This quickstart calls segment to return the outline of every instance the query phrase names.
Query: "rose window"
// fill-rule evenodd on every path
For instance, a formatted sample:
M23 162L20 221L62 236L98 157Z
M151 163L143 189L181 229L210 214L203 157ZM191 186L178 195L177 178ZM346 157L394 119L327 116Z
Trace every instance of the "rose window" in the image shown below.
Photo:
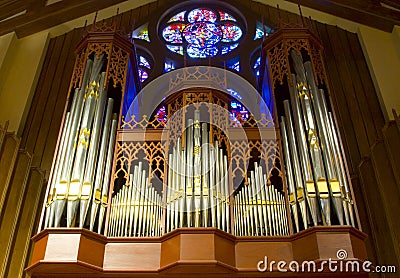
M162 31L162 36L166 43L166 47L171 51L181 55L185 53L192 58L204 58L213 57L219 54L222 55L229 53L236 48L243 34L242 30L234 16L224 11L216 11L204 8L202 9L195 9L188 11L183 11L171 17Z

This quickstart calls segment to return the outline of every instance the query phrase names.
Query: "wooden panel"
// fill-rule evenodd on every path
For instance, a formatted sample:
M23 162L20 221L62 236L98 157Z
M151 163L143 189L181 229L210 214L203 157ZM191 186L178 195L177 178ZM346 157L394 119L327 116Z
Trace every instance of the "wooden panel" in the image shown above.
M371 146L377 139L377 133L374 122L374 116L371 112L364 92L365 91L364 87L372 84L363 84L354 58L352 53L353 45L349 43L348 36L357 36L356 34L352 34L341 29L337 28L337 32L342 46L341 52L343 53L343 57L346 62L348 70L348 74L351 75L351 79L353 86L353 90L354 94L347 96L354 99L357 104L358 112L361 118L368 142L368 145Z
M378 185L377 187L378 182L375 175L372 163L370 159L366 159L359 165L360 175L360 179L365 186L361 187L363 191L363 196L366 203L366 212L370 223L372 223L371 227L372 233L369 235L373 243L377 253L374 263L384 265L394 264L396 260L395 256L392 255L395 254L394 247L394 243L392 237L388 236L389 227L388 222L388 217L384 212L382 207L383 201ZM364 222L363 224L368 224Z
M351 175L356 173L356 168L361 158L360 153L357 146L357 142L354 129L347 104L341 78L339 74L340 70L337 64L336 58L333 51L333 47L330 40L326 25L322 24L317 24L318 32L324 46L325 59L327 70L328 78L330 78L331 84L331 89L330 96L335 112L337 121L338 121L340 133L343 134L342 141L344 144L344 148L347 155L347 160L349 164Z
M4 209L0 219L0 269L0 276L3 277L7 268L8 257L11 253L11 250L14 238L16 234L15 230L17 225L20 211L22 206L22 202L25 192L25 190L32 158L26 151L19 151L14 169L6 202L4 204Z
M47 106L50 90L52 84L54 79L54 75L57 69L58 62L61 52L64 41L66 34L52 39L55 40L54 47L51 52L46 55L50 55L50 60L48 68L46 72L46 78L42 81L45 82L38 87L40 88L39 95L39 99L37 103L36 102L36 107L32 107L30 111L34 110L34 112L28 116L33 118L31 124L30 122L29 131L24 148L35 155L41 156L41 154L35 154L34 151L38 136L39 136L40 132L47 132L47 130L43 130L41 126L46 109L53 109L54 107Z
M15 161L17 157L20 140L16 136L16 135L12 133L8 133L5 137L2 149L0 149L0 170L1 168L0 175L0 218L1 218L4 202L5 204L8 189L10 180L13 172L14 166Z
M60 85L50 92L54 93L57 97L53 113L50 117L51 124L48 126L48 130L43 130L42 134L47 133L46 139L44 140L44 146L42 142L40 150L35 146L35 154L40 155L40 169L50 169L58 135L60 127L68 93L68 89L70 84L70 78L72 74L75 60L74 55L75 48L81 38L82 34L81 29L76 29L72 32L68 33L65 41L66 43L63 48L62 55L65 56L66 61L63 67L63 70L59 80L54 79L55 83ZM66 42L70 39L69 43ZM42 130L45 127L41 127ZM47 176L50 174L47 172Z
M42 154L45 147L48 143L54 143L48 140L48 134L50 130L50 126L52 122L55 118L60 120L59 113L54 113L55 109L60 111L62 111L65 105L65 92L60 92L61 84L63 84L63 79L69 80L68 75L64 75L65 70L65 66L71 43L74 32L68 32L64 37L62 41L60 39L61 47L58 51L58 46L57 41L55 50L61 54L57 57L57 63L54 69L53 82L48 85L50 86L43 89L48 90L48 97L45 105L48 108L44 110L42 114L42 120L40 124L40 131L37 137L36 142L33 153L38 154ZM42 157L41 155L37 155L34 157L33 166L39 166L41 161Z
M363 93L368 104L369 110L373 117L373 124L375 125L377 136L381 138L381 129L385 123L384 117L376 91L365 59L364 54L359 41L357 35L349 32L347 32L348 39L351 46L351 50L353 55L353 58L356 63L357 69L359 73L360 78L363 85Z
M344 54L345 49L348 48L347 41L341 41L339 34L339 28L327 25L327 29L336 63L338 70L339 76L343 90L343 94L341 97L349 115L354 129L358 147L361 157L365 156L369 154L370 146L367 139L367 134L365 129L364 120L361 113L361 104L357 101L356 94L354 87L353 74L350 72L349 65ZM355 146L349 146L352 148Z
M24 269L27 265L30 244L31 242L30 238L34 232L35 220L35 216L39 213L41 206L40 200L44 185L44 173L36 168L31 168L25 196L22 202L23 206L18 222L13 249L8 264L8 269L6 275L8 277L22 277L23 275Z

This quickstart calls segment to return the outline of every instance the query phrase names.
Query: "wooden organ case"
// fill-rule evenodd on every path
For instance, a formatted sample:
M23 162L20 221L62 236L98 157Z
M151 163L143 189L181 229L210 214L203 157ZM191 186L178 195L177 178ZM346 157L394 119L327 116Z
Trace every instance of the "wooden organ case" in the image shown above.
M267 86L272 89L272 97L262 110L258 100L264 91L256 92L256 101L250 101L251 93L247 91L242 102L228 87L229 81L226 70L203 66L182 68L170 72L164 80L169 86L154 86L141 94L134 48L129 39L111 26L94 24L79 45L67 103L38 233L34 238L34 250L28 273L35 277L135 277L150 276L186 277L191 274L206 277L300 277L315 276L319 269L318 277L367 277L367 272L331 272L323 262L330 260L361 263L367 259L364 241L366 237L358 228L356 208L353 201L344 158L328 98L329 84L324 68L321 43L304 25L293 28L283 27L264 41L261 67L260 88ZM291 271L288 264L292 261L314 263L316 270ZM232 101L248 109L247 114L236 115L230 109ZM165 97L148 109L143 108L151 101L151 88L154 98L157 94ZM155 93L154 88L164 88L171 94ZM270 265L270 261L285 261L285 265Z

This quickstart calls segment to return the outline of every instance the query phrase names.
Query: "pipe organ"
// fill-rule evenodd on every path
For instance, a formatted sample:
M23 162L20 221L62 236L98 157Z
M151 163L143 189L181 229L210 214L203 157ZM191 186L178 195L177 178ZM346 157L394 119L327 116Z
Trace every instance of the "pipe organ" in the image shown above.
M30 272L39 275L48 273L81 277L87 274L114 277L135 274L157 275L170 274L174 277L186 277L191 274L220 274L235 277L260 276L257 264L262 258L319 261L335 257L337 250L345 248L356 258L366 259L363 241L366 237L358 230L357 211L352 199L352 189L340 140L329 99L329 85L322 58L322 48L317 38L305 27L279 29L263 41L258 91L245 90L248 82L236 73L227 74L227 70L209 66L183 67L160 76L166 92L158 92L158 79L150 83L139 94L138 66L132 42L118 30L114 21L111 27L106 23L93 25L79 45L67 103L46 195L39 232L34 238L35 246ZM271 102L265 104L261 96L269 93L272 88ZM241 83L237 92L230 88L238 79ZM243 110L234 112L232 102ZM303 248L310 242L316 247ZM62 259L55 254L61 249ZM149 105L151 112L143 113ZM160 103L152 103L159 96ZM68 241L68 252L63 252ZM261 112L270 109L272 114Z
M171 121L162 122L154 115L145 121L133 117L129 119L115 113L122 105L109 96L125 101L123 96L117 97L111 84L119 80L110 79L111 72L108 68L113 56L108 48L93 49L81 47L82 51L77 64L83 64L80 82L73 79L71 89L75 87L71 103L67 108L58 151L55 157L54 170L49 186L43 228L66 226L85 228L112 237L158 237L180 228L201 228L212 227L239 236L283 236L319 225L356 225L353 203L343 155L333 119L325 93L328 87L324 73L317 41L304 30L297 30L298 40L286 39L284 28L275 34L264 44L264 62L277 63L280 67L271 67L268 76L276 101L274 119L278 138L274 156L275 165L262 163L264 150L255 146L263 146L262 137L256 136L247 143L230 141L235 128L249 129L254 128L254 117L241 122L215 110L211 106L204 110L207 105L218 105L227 111L232 98L215 90L194 89L186 90L164 100ZM157 132L164 130L168 134L166 142L159 141L122 142L119 134L133 132L145 133L147 127ZM251 147L249 152L243 151L239 155L232 150L233 146ZM133 156L126 154L128 145L136 147ZM275 58L282 52L288 53L285 60ZM278 172L277 180L271 180L273 171ZM287 84L287 89L283 90L278 84ZM249 160L251 167L246 166L245 160ZM314 70L315 64L319 65L318 71ZM284 38L277 42L279 35ZM304 63L303 56L309 60ZM273 126L266 129L275 130Z

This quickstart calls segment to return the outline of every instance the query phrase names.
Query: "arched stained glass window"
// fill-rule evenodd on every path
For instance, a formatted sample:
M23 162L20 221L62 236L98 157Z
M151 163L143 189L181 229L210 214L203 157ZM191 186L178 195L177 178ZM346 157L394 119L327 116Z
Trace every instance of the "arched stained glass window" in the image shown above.
M218 10L218 11L208 8L196 8L196 9L181 11L170 18L164 26L161 32L161 35L165 42L167 48L171 51L181 55L185 53L192 58L204 58L213 57L217 55L225 55L238 47L240 39L244 36L242 28L238 23L235 17L226 11Z

